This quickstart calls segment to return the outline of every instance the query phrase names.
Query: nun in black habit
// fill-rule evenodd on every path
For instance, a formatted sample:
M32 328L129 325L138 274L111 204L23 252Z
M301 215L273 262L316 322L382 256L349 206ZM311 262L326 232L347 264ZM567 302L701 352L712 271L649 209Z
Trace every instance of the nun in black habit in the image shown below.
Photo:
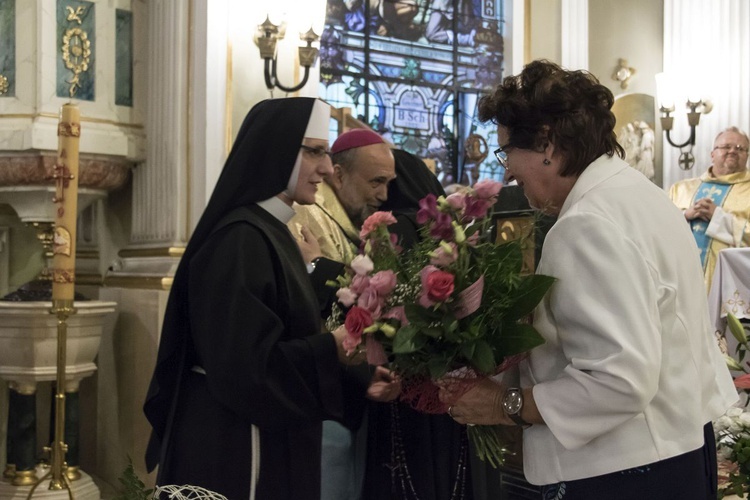
M345 332L321 333L318 304L302 257L284 222L293 216L292 202L313 203L318 182L333 170L327 153L330 107L312 97L267 100L256 105L246 116L210 200L194 232L178 268L167 305L156 366L143 411L154 428L146 457L149 471L159 464L158 484L189 484L203 487L233 499L319 499L321 426L323 419L356 419L363 408L368 385L350 373L359 369L341 363L350 363L340 344ZM376 382L370 388L378 386L381 394L389 392L387 382Z
M368 408L368 434L367 457L363 500L470 500L472 496L472 484L469 472L469 451L466 427L455 422L447 414L431 415L418 412L405 403L395 401L390 403L371 403ZM396 179L389 184L387 201L382 204L379 210L392 211L398 222L388 227L390 231L398 236L400 244L406 249L414 245L419 239L419 225L416 221L419 200L431 193L437 196L444 195L444 190L436 177L419 158L402 150L393 150L396 167Z

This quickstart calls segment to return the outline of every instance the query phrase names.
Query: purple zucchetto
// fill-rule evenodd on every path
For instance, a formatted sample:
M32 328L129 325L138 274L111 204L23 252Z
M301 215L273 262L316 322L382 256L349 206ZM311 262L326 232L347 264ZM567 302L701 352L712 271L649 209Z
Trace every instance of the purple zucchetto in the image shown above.
M347 131L340 135L333 144L331 148L331 153L334 154L351 149L362 147L374 144L386 144L385 140L377 133L369 129L358 128Z

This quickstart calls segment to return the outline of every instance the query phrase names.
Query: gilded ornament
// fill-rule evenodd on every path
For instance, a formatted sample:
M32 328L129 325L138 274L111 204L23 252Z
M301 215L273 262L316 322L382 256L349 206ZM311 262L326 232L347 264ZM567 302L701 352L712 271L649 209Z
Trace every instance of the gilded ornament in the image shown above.
M53 281L56 283L75 283L75 273L73 269L63 269L57 268L53 270Z
M86 7L84 6L78 6L75 10L70 6L65 6L68 13L66 19L68 21L76 21L79 25L82 24L82 16L84 16Z
M488 157L488 148L486 140L481 135L471 133L467 138L465 142L465 157L467 162L477 164L481 163Z
M62 55L66 68L73 72L73 78L67 82L71 85L69 90L70 98L74 96L80 86L80 75L88 70L91 54L91 44L86 31L76 27L68 29L63 36Z
M9 82L8 78L1 74L0 75L0 95L6 94L8 92L9 88Z
M61 226L57 226L54 231L53 248L53 254L58 254L67 256L71 256L71 236L69 231L65 228Z

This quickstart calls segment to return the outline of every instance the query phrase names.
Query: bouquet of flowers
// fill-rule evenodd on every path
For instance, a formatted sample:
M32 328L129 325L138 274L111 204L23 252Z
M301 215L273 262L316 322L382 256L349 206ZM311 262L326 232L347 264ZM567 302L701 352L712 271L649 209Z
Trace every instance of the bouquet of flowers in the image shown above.
M731 462L736 465L736 470L730 470L727 485L720 490L723 495L734 494L741 497L750 483L750 413L742 408L731 408L713 424L717 443L717 453L720 459Z
M526 319L554 281L551 277L537 275L522 275L522 241L513 241L499 245L489 241L491 219L488 214L501 188L501 183L487 180L447 197L428 195L420 201L417 222L422 225L420 242L408 250L402 250L395 235L389 233L388 226L397 221L390 212L377 212L366 220L360 234L363 243L361 251L335 283L338 300L329 319L329 329L345 323L347 334L344 346L350 354L364 347L369 364L388 365L402 377L402 398L418 410L430 413L445 413L448 405L439 402L437 380L444 384L457 384L459 395L483 377L492 376L519 360L527 351L544 341ZM495 426L471 426L468 430L480 456L493 464L501 463L504 450Z
M735 470L729 470L727 485L719 490L722 495L731 494L742 496L750 484L750 413L744 408L731 408L713 424L717 445L717 451L719 458L732 463ZM748 363L740 364L744 359L750 347L744 327L737 317L730 313L727 317L727 323L730 331L738 342L737 349L737 357L739 361L726 355L726 363L731 370L744 373L734 378L734 384L738 389L746 391L750 390L750 375L747 368Z

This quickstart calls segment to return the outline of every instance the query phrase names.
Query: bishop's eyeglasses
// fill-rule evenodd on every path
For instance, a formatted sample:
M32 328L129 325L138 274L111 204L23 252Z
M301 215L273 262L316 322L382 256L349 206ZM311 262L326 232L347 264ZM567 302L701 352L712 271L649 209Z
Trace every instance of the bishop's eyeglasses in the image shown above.
M714 147L714 150L718 150L717 149L722 151L727 152L733 149L739 153L748 152L748 147L740 145L722 144L724 145L718 145Z
M327 156L330 158L332 157L331 151L319 146L320 147L313 147L302 144L300 147L302 150L310 154L315 160L322 159Z

